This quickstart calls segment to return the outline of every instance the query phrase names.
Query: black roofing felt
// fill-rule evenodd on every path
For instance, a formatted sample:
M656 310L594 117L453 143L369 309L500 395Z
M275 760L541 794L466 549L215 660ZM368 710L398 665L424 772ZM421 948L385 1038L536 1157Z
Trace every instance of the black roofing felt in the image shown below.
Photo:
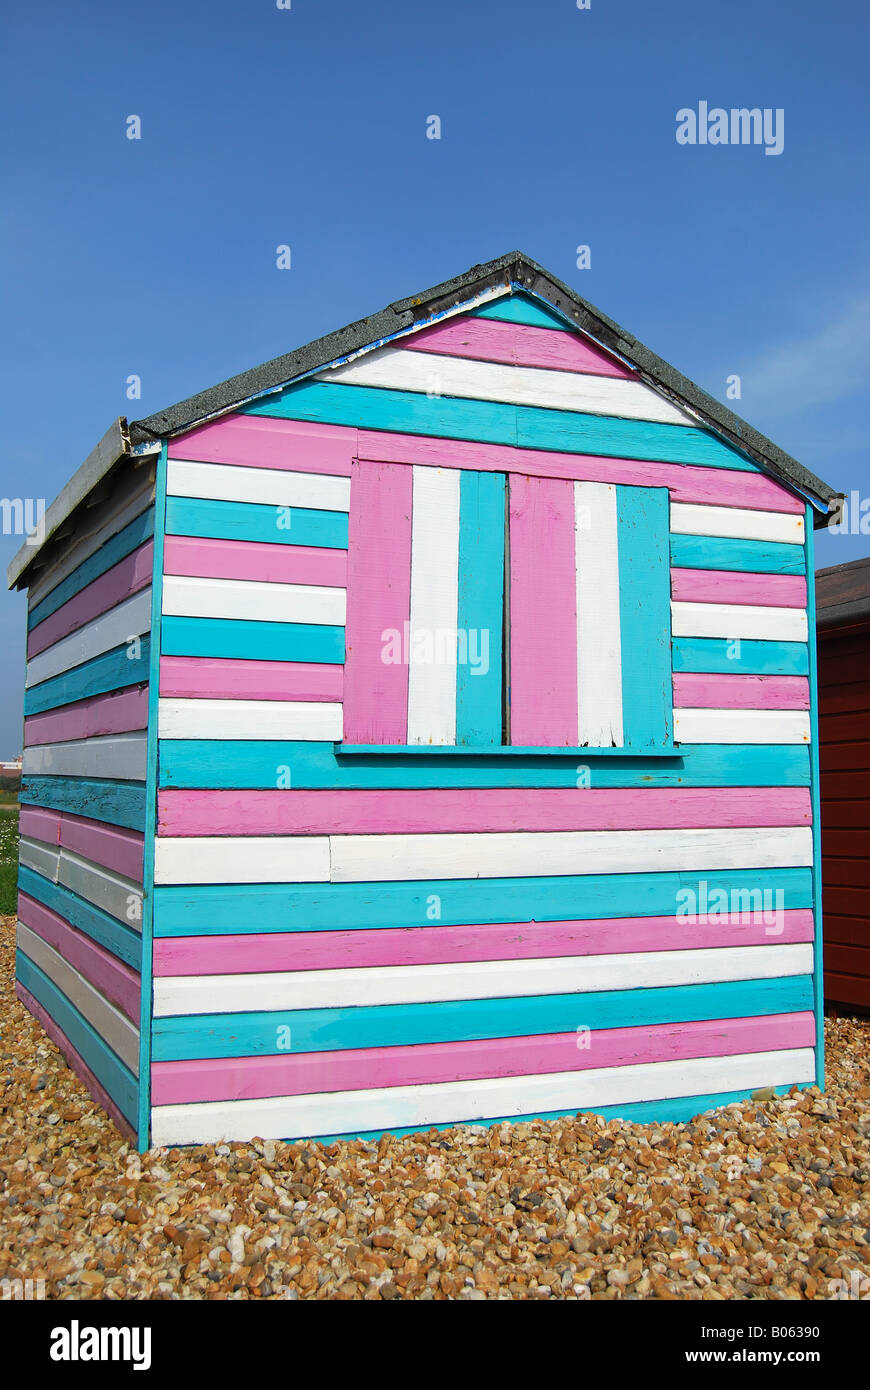
M430 289L395 302L380 311L169 407L129 426L131 445L174 436L261 395L321 369L333 362L460 305L485 290L499 286L536 295L560 312L564 318L634 366L644 380L677 404L693 411L701 421L778 479L798 489L825 512L840 494L645 346L633 336L524 254L515 251L469 270Z

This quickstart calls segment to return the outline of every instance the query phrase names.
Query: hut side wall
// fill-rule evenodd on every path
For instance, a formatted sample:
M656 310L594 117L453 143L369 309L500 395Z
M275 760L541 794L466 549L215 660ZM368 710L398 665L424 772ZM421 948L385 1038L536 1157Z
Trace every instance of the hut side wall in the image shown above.
M867 841L870 818L866 781L870 772L870 625L866 623L818 632L821 804L825 937L824 977L825 997L831 1003L870 1010L870 881L867 874Z
M804 504L530 301L517 297L427 329L180 438L169 445L161 653L158 830L155 857L152 1139L158 1144L263 1136L339 1135L592 1110L644 1119L685 1117L765 1085L809 1084L817 1077ZM456 516L433 518L422 503L434 471L522 478L668 491L673 619L672 661L676 753L660 758L629 753L401 748L419 699L391 746L342 754L343 719L373 727L345 680L344 592L352 627L367 588L369 636L379 608L433 592L413 567L455 545ZM411 574L385 558L380 576L357 561L373 531L383 556L403 552L408 496L427 543L411 553ZM360 474L374 467L384 481L371 513L361 514ZM426 718L442 720L451 688L440 679ZM533 657L509 631L512 671ZM642 681L622 696L642 708Z
M154 512L154 463L127 470L100 504L78 509L31 579L28 597L27 665L21 805L16 994L43 1025L92 1094L127 1135L135 1138L139 1103L143 853L146 804L146 756Z

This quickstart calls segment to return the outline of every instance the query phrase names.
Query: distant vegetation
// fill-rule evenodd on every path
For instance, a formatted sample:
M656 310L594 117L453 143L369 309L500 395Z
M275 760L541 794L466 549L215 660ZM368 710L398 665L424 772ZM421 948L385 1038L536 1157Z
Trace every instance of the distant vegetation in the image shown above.
M17 805L20 786L20 775L13 776L6 774L0 774L0 806L4 806Z
M0 803L0 915L15 915L17 906L18 816L7 803L5 808Z

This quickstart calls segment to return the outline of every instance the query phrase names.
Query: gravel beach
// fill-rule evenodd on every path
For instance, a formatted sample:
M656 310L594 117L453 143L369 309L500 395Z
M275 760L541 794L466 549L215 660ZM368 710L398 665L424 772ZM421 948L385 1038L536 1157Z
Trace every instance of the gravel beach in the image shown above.
M733 1105L685 1124L646 1127L592 1116L483 1129L469 1126L376 1142L293 1145L264 1141L135 1154L86 1093L40 1026L14 998L14 918L0 923L0 1284L5 1280L42 1280L37 1292L50 1299L478 1299L501 1298L817 1299L870 1296L870 1020L827 1019L828 1089Z

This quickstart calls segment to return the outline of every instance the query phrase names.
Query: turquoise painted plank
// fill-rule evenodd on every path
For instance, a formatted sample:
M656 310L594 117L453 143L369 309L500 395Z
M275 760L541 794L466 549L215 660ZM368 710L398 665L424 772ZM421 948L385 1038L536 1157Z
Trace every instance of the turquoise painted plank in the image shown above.
M512 404L443 397L430 397L421 393L307 380L244 407L241 413L326 423L362 428L511 445L517 445L516 408Z
M20 890L33 897L136 970L141 969L142 947L139 935L116 919L62 885L55 883L23 865L19 869L18 885Z
M671 661L670 574L668 542L669 528L669 494L667 488L617 487L617 534L619 565L619 610L621 649L623 726L625 745L635 748L670 744L673 738L673 691Z
M102 547L79 566L28 613L28 629L32 628L49 616L71 598L136 549L152 536L154 528L154 508L150 507L108 540Z
M152 1009L154 873L158 778L159 724L158 720L161 649L167 477L167 442L161 444L155 479L154 582L152 586L151 630L153 638L149 667L148 717L143 878L142 940L138 1075L140 1079L137 1114L137 1142L140 1153L148 1150L150 1139L151 1092L151 1017Z
M522 294L515 294L500 298L471 311L469 316L566 331L572 331L572 326L555 311Z
M810 752L813 831L814 925L815 929L814 970L814 1008L816 1023L816 1084L823 1090L825 1079L824 1027L824 967L823 962L822 869L819 746L817 649L816 642L816 607L814 553L814 519L812 509L808 503L805 514L807 601L807 614L810 639L808 646L809 662L811 738Z
M770 897L769 908L804 909L812 906L812 875L809 867L755 870L716 870L694 873L652 873L327 884L162 885L155 889L155 935L159 937L335 930L463 924L573 920L673 914L678 910L680 890L706 883L708 903L716 890L725 889L736 911L751 904L736 895L763 889L774 895L780 889L783 898Z
M200 656L235 659L256 659L341 664L344 660L344 628L338 626L224 619L165 617L162 624L162 649L164 654L176 656Z
M293 1137L284 1142L301 1143L319 1142L325 1145L356 1139L375 1140L386 1134L396 1137L410 1136L435 1130L441 1132L456 1128L460 1124L468 1124L473 1128L489 1128L502 1124L516 1124L538 1120L548 1121L574 1117L585 1114L599 1114L607 1120L621 1119L636 1123L681 1123L712 1110L749 1099L749 1093L745 1091L733 1091L679 1098L604 1107L595 1112L570 1110L553 1111L505 1116L467 1122L459 1120L444 1124L428 1125L421 1131L420 1127L394 1128L387 1130L365 1131L336 1135ZM785 1085L774 1088L776 1095L786 1095L792 1087ZM803 1090L807 1083L797 1083Z
M120 646L72 669L28 688L25 693L24 714L28 715L54 708L85 698L134 685L147 683L150 655L150 638L144 635L135 646Z
M782 543L676 534L672 534L670 542L671 564L676 567L781 574L804 574L805 568L804 550L802 546Z
M243 740L161 740L159 785L168 787L271 788L276 785L276 766L289 766L292 788L577 787L579 770L588 769L590 786L605 788L659 786L809 786L809 751L804 745L680 745L679 757L658 760L644 756L610 759L590 753L576 763L561 758L455 755L451 758L409 755L340 757L332 743Z
M92 1026L62 992L22 951L16 951L16 978L40 1003L63 1032L126 1118L135 1126L137 1113L137 1080Z
M808 674L808 649L805 643L760 640L680 637L672 640L674 672L695 672L741 674L804 675Z
M456 745L499 746L502 742L502 660L504 597L505 475L462 470L460 477L460 518L457 629L465 635L468 660L457 665Z
M755 473L760 472L756 465L708 431L696 427L640 421L518 405L516 425L518 447L642 460L701 465Z
M146 795L144 782L50 776L38 776L26 774L22 780L19 801L25 803L73 813L111 824L137 830L144 830Z
M300 508L285 509L267 505L207 499L168 497L166 509L166 534L348 549L348 518L346 513Z
M396 1045L424 1045L450 1041L529 1036L545 1033L575 1032L580 1023L593 1030L800 1011L812 1008L812 982L809 975L700 985L494 999L290 1011L161 1017L153 1020L153 1061L276 1054L281 1028L290 1028L293 1053L317 1052Z
M707 431L692 427L477 400L446 397L429 397L421 393L307 380L245 407L241 413L491 443L552 451L722 467L738 471L759 472L756 466Z

